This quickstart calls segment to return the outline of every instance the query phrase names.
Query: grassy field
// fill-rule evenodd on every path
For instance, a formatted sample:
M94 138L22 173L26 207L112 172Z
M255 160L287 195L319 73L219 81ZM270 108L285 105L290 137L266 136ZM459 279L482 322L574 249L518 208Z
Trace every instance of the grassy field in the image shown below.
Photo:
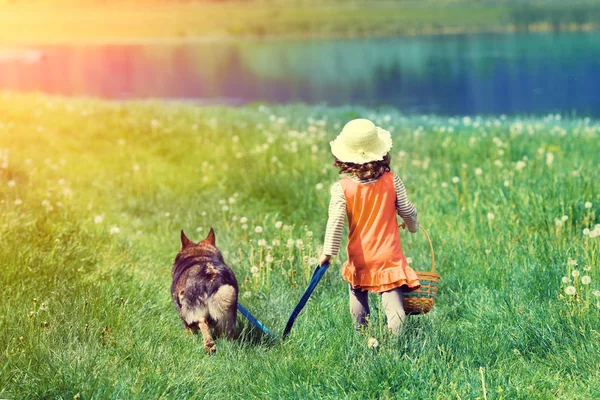
M193 2L176 3L154 2L109 2L55 1L36 0L24 2L0 1L0 44L76 42L132 42L162 39L242 38L321 37L346 37L487 32L523 30L548 30L597 29L600 25L600 3L596 0L564 3L544 2L520 3L510 2L485 2L469 0L442 2L436 0L409 1L238 1L219 3Z
M201 107L153 102L122 103L3 93L0 98L0 398L291 398L592 399L600 397L600 336L599 185L600 123L585 119L536 118L403 116L393 109L327 108L300 106ZM269 327L279 333L308 280L324 234L330 185L337 179L328 146L344 122L361 115L393 129L392 169L402 177L420 213L421 224L431 232L442 280L436 305L429 315L409 317L399 338L387 336L377 297L372 297L373 313L369 331L361 335L351 328L347 289L338 272L341 259L336 259L299 318L289 339L279 344L261 336L241 318L237 341L218 340L215 356L205 355L200 337L186 336L169 296L172 262L179 248L179 230L183 228L193 240L201 240L213 226L219 246L240 282L240 301ZM416 270L427 270L430 257L424 235L403 236L404 247ZM373 349L366 345L372 336L379 342Z

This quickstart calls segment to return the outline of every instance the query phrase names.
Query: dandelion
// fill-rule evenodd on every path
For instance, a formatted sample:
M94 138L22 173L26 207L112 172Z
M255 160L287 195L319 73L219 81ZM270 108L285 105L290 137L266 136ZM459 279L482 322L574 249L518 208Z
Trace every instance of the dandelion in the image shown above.
M591 269L592 268L588 265L587 265L583 267L584 271L590 271Z
M563 225L563 221L561 219L555 218L555 223L556 227L562 227Z
M140 167L139 164L135 164L134 166L133 164L133 170L134 172L138 172L140 171Z
M295 243L293 239L288 239L286 245L287 248L292 248L294 247L294 243Z
M292 226L290 225L284 225L282 229L285 231L290 231L292 230Z
M448 187L448 183L446 182L442 182L441 185L442 188L446 188Z
M554 160L554 154L552 153L546 153L546 163L549 167L553 164Z
M196 230L196 232L201 232L203 229L203 227L197 227Z
M261 239L257 242L258 246L262 247L266 246L267 243L265 239Z
M475 171L475 175L479 176L482 175L483 172L481 168L476 168Z
M279 239L275 239L273 240L272 241L272 245L275 246L279 246L281 243Z
M241 217L240 219L240 223L244 224L247 223L248 219L247 217Z
M379 343L377 339L373 337L371 337L368 339L367 346L369 348L374 348L378 347Z
M297 248L302 249L304 248L304 241L303 243L302 239L297 239L295 244Z
M241 226L242 230L247 230L248 229L248 225L246 224L244 224Z
M251 273L254 274L258 273L259 270L257 266L252 266L250 270Z
M7 183L9 187L13 187L16 186L16 182L13 180L9 180L11 181L7 181L9 182Z
M283 225L282 221L277 221L275 224L275 228L277 229L281 229L281 228Z
M274 257L270 254L269 254L265 257L265 261L268 263L270 263L274 261Z
M582 284L587 285L590 283L591 283L591 277L587 275L586 275L581 278L581 282Z
M505 187L509 187L510 185L510 184L509 180L505 180L503 183L503 184Z
M120 228L116 226L112 226L110 229L110 234L119 234L120 232Z
M251 296L251 292L249 291L247 291L243 293L242 297L247 299L248 298L252 297Z
M495 214L494 214L490 212L487 215L488 220L490 220L490 221L494 219L495 219Z
M562 221L564 222L568 220L570 218L566 215L563 215L561 218Z
M18 206L22 204L23 203L21 199L20 198L16 198L18 199L15 199L14 204Z
M575 278L579 276L580 274L581 273L577 270L573 270L572 272L572 276Z
M570 282L570 278L566 276L563 276L562 278L562 282L565 283L565 284Z
M317 183L315 187L317 191L318 190L322 190L324 186L323 183Z
M578 264L576 260L572 259L568 259L567 264L567 266L571 267L572 266L577 266Z
M170 215L170 213L169 212L165 212L164 215L165 217L169 217Z
M516 163L515 168L517 171L521 171L524 167L525 169L526 163L523 161L521 160Z
M234 197L229 197L228 199L228 203L230 204L234 204L236 201Z
M600 301L598 301L596 305L596 307L600 309Z
M595 297L600 297L600 290L593 290L592 293Z
M452 182L456 184L457 183L461 180L460 179L458 176L454 176L452 179Z
M202 216L206 216L207 215L206 211L202 211L201 214Z
M263 228L260 226L256 226L254 230L255 232L259 234L263 232Z
M591 208L593 204L591 202L587 201L588 202L585 202L584 206L586 209L590 209Z
M227 212L229 210L229 206L225 205L222 206L222 211L225 212Z
M66 184L66 180L63 178L62 178L58 180L58 184L61 186L64 186Z
M100 215L98 215L94 217L94 222L95 224L99 224L102 223L103 219L104 218Z
M308 259L308 264L310 265L314 265L318 263L318 259L316 257L312 257Z
M307 231L306 234L307 237L311 237L313 236L313 232L311 231Z
M412 258L410 257L406 257L407 264L410 264L408 265L412 264Z
M583 234L584 236L589 235L590 231L588 228L586 228L583 230Z
M566 286L565 292L566 294L571 296L576 294L576 290L574 286L568 286L567 288Z

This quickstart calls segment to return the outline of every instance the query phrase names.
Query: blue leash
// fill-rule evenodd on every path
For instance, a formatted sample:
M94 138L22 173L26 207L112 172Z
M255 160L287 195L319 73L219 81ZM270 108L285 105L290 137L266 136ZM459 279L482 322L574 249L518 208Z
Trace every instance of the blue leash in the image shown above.
M287 336L291 330L296 318L304 307L315 288L328 268L330 263L327 263L317 266L314 271L307 288L300 300L294 309L287 323L283 333L283 339ZM251 315L251 313L240 304L238 302L238 309L250 322L264 333L273 337L278 337L259 321Z

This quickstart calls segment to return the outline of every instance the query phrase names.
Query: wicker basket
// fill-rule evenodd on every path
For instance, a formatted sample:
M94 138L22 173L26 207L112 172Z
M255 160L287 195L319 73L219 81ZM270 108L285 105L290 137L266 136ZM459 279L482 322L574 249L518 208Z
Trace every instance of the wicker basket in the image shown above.
M425 229L420 227L428 239L431 251L431 258L432 262L431 267L431 272L424 272L416 271L421 284L420 288L412 292L407 292L403 293L403 301L406 314L424 314L430 311L433 306L438 290L438 283L440 279L440 275L435 272L435 260L433 246L429 235Z

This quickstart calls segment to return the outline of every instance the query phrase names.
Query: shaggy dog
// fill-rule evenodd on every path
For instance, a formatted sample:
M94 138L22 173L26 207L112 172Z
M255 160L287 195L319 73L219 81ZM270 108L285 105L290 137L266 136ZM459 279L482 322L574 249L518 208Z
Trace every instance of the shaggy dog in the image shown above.
M173 300L179 312L187 333L191 330L195 333L200 329L204 342L204 348L211 353L217 349L211 334L211 327L217 337L226 334L228 338L232 340L236 325L237 302L238 296L238 284L233 272L225 263L222 255L215 245L215 235L212 227L206 239L196 244L188 239L182 229L181 234L181 248L175 260L172 272L173 277L171 291Z

